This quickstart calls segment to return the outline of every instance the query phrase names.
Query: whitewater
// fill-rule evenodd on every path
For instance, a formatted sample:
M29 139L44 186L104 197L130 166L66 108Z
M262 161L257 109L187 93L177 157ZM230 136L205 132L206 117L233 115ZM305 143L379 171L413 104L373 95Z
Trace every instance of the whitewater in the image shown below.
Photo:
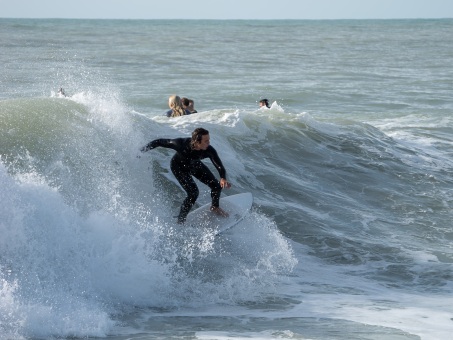
M0 339L60 339L64 338L153 339L449 339L453 331L453 234L452 218L453 72L453 20L280 21L62 20L0 19L0 184ZM140 148L154 138L188 137L197 126L207 128L233 186L221 194L253 193L254 207L243 221L219 237L209 230L178 226L174 218L185 195L169 168L173 151L161 148L141 154ZM172 93L195 99L196 114L173 118L164 117L168 98ZM196 206L210 202L209 188L198 182L200 193ZM257 107L261 98L270 99L270 109ZM57 94L62 86L67 96Z

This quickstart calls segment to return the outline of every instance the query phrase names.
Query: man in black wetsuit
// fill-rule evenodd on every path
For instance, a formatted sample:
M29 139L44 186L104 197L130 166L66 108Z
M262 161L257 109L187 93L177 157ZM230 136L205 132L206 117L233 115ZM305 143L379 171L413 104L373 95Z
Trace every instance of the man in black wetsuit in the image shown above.
M187 196L182 205L178 218L178 223L184 223L189 212L199 195L199 190L195 182L192 177L193 176L211 188L211 194L212 202L211 211L219 215L227 217L227 213L219 207L219 201L222 188L230 188L231 184L226 179L226 171L216 151L210 144L210 139L209 132L203 128L198 128L193 131L191 138L161 139L157 139L152 141L145 146L141 148L142 153L157 147L164 147L174 149L176 153L171 160L171 170L183 188L187 192ZM220 174L220 182L216 178L206 165L200 161L205 158L209 158Z

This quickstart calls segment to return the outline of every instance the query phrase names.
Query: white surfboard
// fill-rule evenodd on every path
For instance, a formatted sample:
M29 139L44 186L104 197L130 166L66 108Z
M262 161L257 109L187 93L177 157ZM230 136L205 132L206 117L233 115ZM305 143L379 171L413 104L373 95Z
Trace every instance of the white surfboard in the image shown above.
M222 217L210 211L211 203L204 205L189 213L187 217L186 224L197 227L203 228L207 228L214 231L216 236L234 226L244 218L251 208L253 201L253 197L251 193L242 193L224 197L220 199L220 207L230 215L227 217Z

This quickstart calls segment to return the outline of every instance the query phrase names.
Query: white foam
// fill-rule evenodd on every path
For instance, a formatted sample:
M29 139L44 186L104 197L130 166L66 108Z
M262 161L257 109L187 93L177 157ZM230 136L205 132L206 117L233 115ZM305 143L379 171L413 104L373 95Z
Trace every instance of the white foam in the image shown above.
M299 264L295 272L297 274L290 285L285 285L285 291L280 293L297 299L301 299L301 303L294 306L291 310L284 313L285 317L314 317L346 320L363 324L399 329L427 340L446 339L451 335L452 323L451 306L453 302L453 298L440 293L424 293L405 291L384 286L359 274L351 275L352 267L331 266L322 264L316 259L305 254L308 250L294 244Z
M280 275L291 271L295 263L291 248L268 219L258 214L251 215L221 240L203 236L203 230L196 230L192 236L189 230L176 230L164 221L138 223L131 218L136 216L127 213L115 214L106 210L94 211L85 216L66 204L64 199L56 189L49 186L44 178L34 173L22 174L13 179L1 165L2 194L1 227L3 247L0 258L11 260L11 275L7 278L2 267L2 308L10 311L8 318L1 317L11 325L8 333L36 337L59 336L106 336L115 324L110 315L117 307L132 306L192 307L224 303L231 304L249 300L266 292L274 292L274 285Z

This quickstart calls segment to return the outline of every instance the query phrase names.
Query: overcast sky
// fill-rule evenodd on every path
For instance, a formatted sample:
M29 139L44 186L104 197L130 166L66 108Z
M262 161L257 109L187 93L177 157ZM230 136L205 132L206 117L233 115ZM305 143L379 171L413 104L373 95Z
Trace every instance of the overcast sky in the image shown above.
M5 18L109 18L132 19L359 19L380 18L384 19L395 18L453 18L453 0L189 0L65 0L0 0L0 17Z

